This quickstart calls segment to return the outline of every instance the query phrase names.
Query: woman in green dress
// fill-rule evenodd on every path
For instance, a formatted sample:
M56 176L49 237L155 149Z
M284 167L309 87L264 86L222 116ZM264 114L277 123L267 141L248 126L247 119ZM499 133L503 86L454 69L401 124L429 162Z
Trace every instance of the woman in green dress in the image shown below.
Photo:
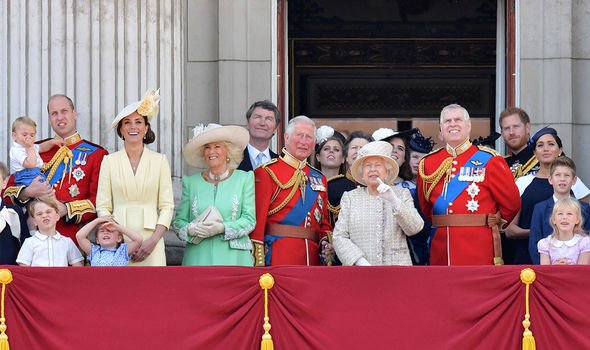
M216 124L195 126L193 137L184 148L184 160L191 166L206 170L182 178L182 197L172 224L179 238L187 242L182 265L232 265L253 266L253 259L251 254L252 246L249 235L256 225L255 212L254 181L253 172L246 172L236 169L243 156L243 151L248 144L249 134L247 130L239 126L223 126Z

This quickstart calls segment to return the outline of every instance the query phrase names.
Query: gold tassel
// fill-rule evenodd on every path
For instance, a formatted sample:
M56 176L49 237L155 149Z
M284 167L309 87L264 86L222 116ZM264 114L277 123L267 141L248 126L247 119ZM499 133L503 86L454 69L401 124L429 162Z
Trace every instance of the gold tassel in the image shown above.
M530 321L529 298L529 286L536 280L536 275L534 271L530 268L526 268L521 271L520 276L521 282L526 284L525 305L525 318L522 323L525 330L524 329L523 335L522 350L536 350L536 345L535 340L532 333L529 329L531 323Z
M272 338L269 332L271 328L269 321L268 312L268 290L274 286L274 278L270 273L266 273L260 276L259 282L260 286L264 289L264 323L263 328L265 332L262 337L261 346L261 350L274 350L274 346Z
M0 350L10 350L10 347L7 334L5 333L7 328L5 321L5 293L6 285L12 282L12 274L10 270L6 269L0 269L0 283L2 283L2 287L0 305Z

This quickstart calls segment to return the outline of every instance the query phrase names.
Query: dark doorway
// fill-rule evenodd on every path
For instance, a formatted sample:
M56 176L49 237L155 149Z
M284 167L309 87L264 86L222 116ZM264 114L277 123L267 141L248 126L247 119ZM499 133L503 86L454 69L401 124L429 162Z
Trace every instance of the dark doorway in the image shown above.
M483 0L288 0L289 85L290 115L305 114L315 119L320 125L327 124L344 131L363 130L371 132L380 126L400 129L418 126L424 133L434 136L437 132L439 111L447 104L458 103L467 108L473 120L473 136L488 135L493 128L495 110L497 1Z

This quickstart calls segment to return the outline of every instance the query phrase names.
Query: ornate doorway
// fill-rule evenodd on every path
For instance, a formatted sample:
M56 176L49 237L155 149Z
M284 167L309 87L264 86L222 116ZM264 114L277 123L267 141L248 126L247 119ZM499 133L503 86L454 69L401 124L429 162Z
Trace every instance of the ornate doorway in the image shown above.
M441 107L450 103L458 103L466 107L473 119L473 137L486 136L495 129L496 99L496 66L497 2L488 0L370 0L361 2L349 0L289 0L287 35L288 39L289 99L289 115L305 114L315 119L320 125L329 124L343 131L363 130L369 133L381 126L401 130L418 127L427 135L434 136L438 135L438 118Z

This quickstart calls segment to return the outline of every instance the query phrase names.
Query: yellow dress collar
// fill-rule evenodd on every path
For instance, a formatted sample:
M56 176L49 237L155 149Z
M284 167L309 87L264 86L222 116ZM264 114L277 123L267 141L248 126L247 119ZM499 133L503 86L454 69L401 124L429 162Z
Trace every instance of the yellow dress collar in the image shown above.
M455 147L453 147L447 144L446 147L447 152L451 154L454 158L455 157L465 152L470 148L472 144L468 137L464 142Z
M68 146L74 144L75 144L82 140L79 134L76 132L76 133L63 139ZM61 138L58 136L56 136L56 138Z
M302 161L296 158L284 149L281 155L281 159L286 163L292 167L296 169L302 169L307 165L307 161L305 160Z

